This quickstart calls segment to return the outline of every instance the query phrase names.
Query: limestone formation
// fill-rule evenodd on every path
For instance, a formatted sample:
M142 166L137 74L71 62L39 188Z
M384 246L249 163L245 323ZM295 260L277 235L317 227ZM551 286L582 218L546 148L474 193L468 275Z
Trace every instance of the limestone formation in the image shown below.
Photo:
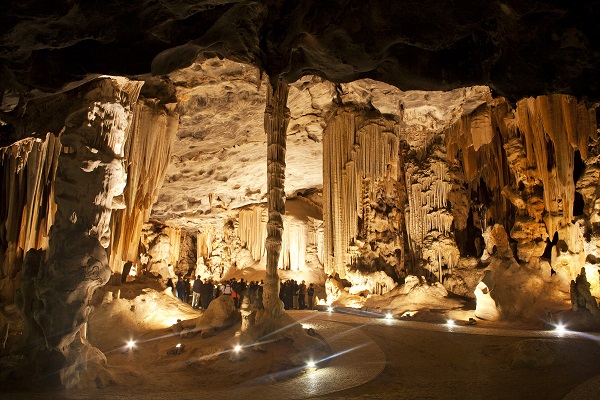
M594 316L600 315L600 310L596 299L591 294L590 289L590 285L586 278L586 272L584 268L582 268L581 273L577 275L576 279L571 281L570 288L570 294L573 311L583 310L587 310Z
M127 275L144 271L167 278L179 272L213 279L266 272L263 311L244 306L242 332L251 340L284 328L300 347L314 344L286 314L278 297L279 275L316 277L328 292L328 301L345 305L405 308L412 299L423 308L452 303L449 292L477 298L476 315L487 319L535 317L543 310L563 308L570 290L573 307L597 315L600 290L600 145L598 129L600 51L596 42L600 9L595 2L512 1L447 4L349 0L341 6L320 1L236 1L186 2L166 0L125 5L120 2L13 2L3 8L0 31L0 310L20 308L24 324L22 340L12 351L16 377L47 376L69 388L110 381L102 354L88 343L87 324L93 292L108 281L127 284ZM320 211L285 217L285 199L294 197Z
M100 381L107 379L101 366L106 360L103 354L88 343L86 333L91 297L95 289L105 284L111 275L106 248L110 243L110 221L112 210L122 208L118 200L125 186L126 176L123 160L125 139L132 120L133 112L132 107L137 98L142 83L120 79L108 78L90 83L79 104L73 108L65 122L65 130L61 137L62 152L58 160L55 187L56 215L51 229L48 255L33 249L28 252L23 265L23 281L18 300L25 317L26 334L21 351L27 354L34 370L57 371L62 386L73 387L89 382L90 374L96 373Z
M400 166L400 152L397 123L375 113L370 114L349 108L340 110L329 120L324 136L324 186L323 194L325 230L325 273L332 276L336 274L345 279L350 271L373 272L383 269L389 276L404 276L404 243L403 230L405 189L401 185L399 173Z
M1 264L0 285L0 300L8 305L13 302L14 294L20 283L18 277L25 253L30 249L48 248L48 236L50 227L53 223L56 206L54 198L54 181L61 147L59 138L52 133L47 133L45 139L24 139L8 147L0 149L0 171L2 178L3 193L0 197L0 219L2 227L0 231L0 260Z

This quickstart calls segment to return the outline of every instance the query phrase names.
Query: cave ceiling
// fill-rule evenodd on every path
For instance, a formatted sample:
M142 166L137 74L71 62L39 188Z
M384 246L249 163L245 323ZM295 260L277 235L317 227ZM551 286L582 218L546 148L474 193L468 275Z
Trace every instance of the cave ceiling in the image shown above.
M32 88L50 92L90 74L106 74L130 76L149 73L163 75L188 66L202 58L215 55L254 65L272 76L279 76L291 83L306 75L316 75L333 82L346 82L369 77L393 85L402 90L444 90L473 85L488 85L498 94L515 101L525 96L559 92L595 100L599 98L599 67L600 7L597 1L481 1L477 0L451 1L323 1L319 0L281 1L212 0L208 1L176 0L123 2L119 1L18 1L4 5L0 20L0 87L22 92Z

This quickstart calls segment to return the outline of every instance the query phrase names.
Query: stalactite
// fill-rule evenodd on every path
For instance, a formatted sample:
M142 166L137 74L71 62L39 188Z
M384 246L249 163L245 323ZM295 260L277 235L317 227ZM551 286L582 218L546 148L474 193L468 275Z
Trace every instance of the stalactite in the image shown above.
M571 222L575 189L573 178L574 158L574 150L578 149L584 161L587 157L588 138L597 136L595 112L588 110L586 106L570 96L560 95L552 95L523 99L517 103L518 128L524 137L528 166L536 169L543 186L543 196L545 207L547 213L544 220L550 237L558 230Z
M416 269L415 273L422 273L421 267L433 274L441 282L443 265L452 268L457 264L459 256L454 240L450 238L454 217L449 208L449 197L453 187L448 163L445 158L445 149L443 145L443 134L438 139L430 145L427 156L422 160L413 157L405 161L406 171L406 184L408 200L408 208L406 214L406 222L408 239L412 256L412 262Z
M61 145L59 139L53 133L48 133L44 140L31 138L22 140L8 147L0 148L0 177L3 188L0 198L0 246L4 249L0 262L0 303L13 303L15 291L20 285L19 273L21 269L24 254L30 249L48 250L48 236L50 227L53 223L56 206L54 200L53 186Z
M306 258L309 244L317 247L319 238L315 236L318 228L314 226L318 223L322 230L322 221L313 219L307 222L296 218L293 216L286 215L282 217L283 225L282 245L278 265L279 269L301 270L305 268ZM255 207L239 211L238 217L238 229L237 234L243 247L247 248L255 261L261 260L265 254L265 250L267 219L267 210L262 206L255 206Z
M238 236L243 244L251 253L252 257L255 261L259 261L264 254L267 229L267 222L265 217L268 217L265 207L258 206L251 209L241 210L238 217L239 221L238 228Z
M321 265L323 265L325 255L324 252L324 225L323 221L308 217L309 223L308 227L307 242L307 247L313 247L318 260Z
M211 224L205 224L198 229L197 236L197 259L204 258L202 259L206 260L212 256L213 246L213 242L216 235L215 230L215 226Z
M325 246L324 263L325 273L329 275L339 274L341 278L345 278L350 266L361 264L354 261L352 246L358 239L375 241L379 229L394 229L390 243L383 244L381 249L368 251L384 251L387 262L398 265L396 248L403 252L403 240L398 230L398 225L394 217L390 220L372 207L381 207L385 210L388 205L398 213L400 196L398 192L400 143L395 122L387 119L378 114L361 111L351 108L341 108L329 120L323 136L324 149L323 176L324 183L323 194L325 234ZM362 222L362 228L359 232L359 217ZM396 268L402 270L403 265Z
M124 156L127 161L127 184L123 193L125 209L115 211L112 217L111 226L112 236L109 249L110 259L110 265L113 272L120 273L126 261L136 262L139 256L138 247L143 225L149 219L152 206L158 196L158 192L164 180L178 126L178 114L173 111L173 104L165 106L160 104L155 100L140 100L133 108L133 122L124 146Z
M451 163L460 162L469 191L478 192L481 182L485 183L485 187L492 192L491 202L482 205L482 209L485 213L479 224L481 229L490 224L501 223L508 229L509 202L501 194L502 189L511 182L503 146L508 134L502 130L502 134L495 134L500 116L505 117L506 111L503 99L499 105L484 103L471 114L463 115L460 120L444 131L447 160Z

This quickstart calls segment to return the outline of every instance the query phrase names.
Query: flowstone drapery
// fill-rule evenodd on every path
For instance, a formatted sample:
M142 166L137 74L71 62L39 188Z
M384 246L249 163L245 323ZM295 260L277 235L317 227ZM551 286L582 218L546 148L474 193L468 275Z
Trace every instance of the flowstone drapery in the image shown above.
M121 197L126 181L126 169L123 161L124 145L133 115L132 105L137 101L142 83L120 78L107 78L91 82L80 90L80 100L74 103L66 119L64 132L61 137L62 152L59 158L54 189L57 208L54 224L51 229L48 255L40 250L30 250L25 257L22 284L17 300L25 318L23 346L16 351L25 354L29 362L22 364L22 376L40 375L67 388L82 386L89 381L95 385L111 377L103 366L106 360L103 354L87 342L86 335L87 320L91 309L89 304L94 290L107 282L111 274L106 249L110 242L110 223L112 211L124 207Z

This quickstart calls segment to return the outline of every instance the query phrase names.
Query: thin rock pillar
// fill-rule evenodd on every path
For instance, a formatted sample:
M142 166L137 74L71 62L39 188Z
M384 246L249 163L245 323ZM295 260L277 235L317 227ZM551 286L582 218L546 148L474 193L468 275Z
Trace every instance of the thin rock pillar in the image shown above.
M288 124L290 119L290 110L286 107L289 88L287 84L278 80L268 85L264 124L267 137L267 175L268 213L266 248L267 259L266 266L266 277L263 295L263 301L266 313L272 317L276 317L283 314L283 305L279 298L280 279L278 273L278 266L282 244L283 224L282 216L285 212L285 192L284 188L285 174L286 137Z

